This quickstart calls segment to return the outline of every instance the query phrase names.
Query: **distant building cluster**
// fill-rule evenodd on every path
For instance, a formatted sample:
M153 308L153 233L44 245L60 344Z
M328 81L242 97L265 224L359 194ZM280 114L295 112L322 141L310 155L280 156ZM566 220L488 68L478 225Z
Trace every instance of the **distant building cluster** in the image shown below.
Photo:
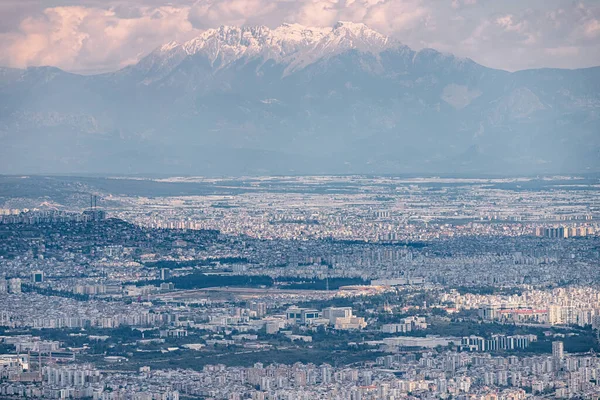
M600 324L600 290L589 287L571 287L548 290L534 290L526 291L520 295L483 295L469 294L461 295L456 292L445 293L441 298L445 301L451 301L459 309L477 309L480 318L484 320L517 323L529 323L559 325L574 325L583 326Z
M537 341L537 335L516 335L512 336L500 335L492 335L491 338L485 338L477 336L473 336L463 337L460 344L462 349L470 351L477 351L481 352L488 351L526 349L533 342Z
M231 183L231 194L207 193L196 196L113 196L110 219L91 196L89 208L79 213L23 208L51 204L7 199L0 214L0 347L5 353L0 355L0 398L83 398L95 400L172 400L198 398L217 400L392 400L404 399L515 400L530 398L600 398L600 359L593 329L600 329L600 271L598 191L562 189L536 191L506 190L520 181L482 180L367 178L349 177L285 177L283 186L270 179Z
M353 315L352 307L332 307L324 308L321 312L317 310L300 308L294 306L286 309L286 320L288 324L319 325L328 325L332 326L336 329L344 330L355 329L363 329L367 325L364 318Z
M84 302L60 297L45 296L34 293L16 293L0 296L0 326L15 328L29 327L39 329L86 328L90 327L105 328L116 328L120 326L138 326L142 327L161 326L169 322L170 313L151 312L147 305L135 303L129 305L119 302L91 301Z
M72 222L81 222L100 221L106 219L106 212L103 210L96 209L92 210L86 210L81 213L53 210L39 211L41 210L0 210L0 224L43 224L54 224Z
M13 294L17 294L21 293L22 289L22 280L19 278L11 278L7 279L4 277L0 277L0 294L7 294L5 293Z
M122 378L118 374L106 376L91 364L60 364L54 359L50 360L46 358L43 367L41 362L37 363L37 357L32 357L27 354L21 355L0 355L0 397L7 398L85 399L102 400L119 400L123 399L136 400L179 400L179 391L154 385L144 387L131 385L124 387Z
M562 238L583 237L594 234L596 232L592 226L560 226L556 227L535 227L535 236L539 237L552 238Z
M405 333L417 330L423 330L427 329L428 325L425 318L416 316L412 316L410 317L402 318L399 323L389 324L385 324L381 326L381 331L385 333Z

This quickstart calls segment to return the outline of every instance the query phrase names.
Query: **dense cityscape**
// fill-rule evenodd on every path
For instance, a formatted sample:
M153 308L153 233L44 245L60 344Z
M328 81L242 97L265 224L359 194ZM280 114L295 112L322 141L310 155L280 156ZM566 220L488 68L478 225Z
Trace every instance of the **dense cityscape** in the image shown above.
M32 399L135 400L600 400L600 0L0 0L0 400Z
M124 179L35 181L35 189L21 190L30 178L5 182L11 195L0 197L0 397L127 399L332 399L349 400L426 398L467 399L590 398L600 397L600 364L598 334L600 327L600 185L596 178L559 177L506 179L349 177L324 176L207 180L199 177L135 181L143 195L110 187ZM211 185L211 192L181 194L182 185ZM64 186L56 200L45 194L58 181Z

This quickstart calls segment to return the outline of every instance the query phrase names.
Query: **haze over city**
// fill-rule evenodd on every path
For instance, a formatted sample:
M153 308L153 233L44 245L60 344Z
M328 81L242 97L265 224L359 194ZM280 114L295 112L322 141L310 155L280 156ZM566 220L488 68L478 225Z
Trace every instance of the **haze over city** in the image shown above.
M0 0L0 398L123 400L384 400L415 399L510 400L555 398L592 399L600 397L600 17L600 3L590 0L339 0L105 0Z

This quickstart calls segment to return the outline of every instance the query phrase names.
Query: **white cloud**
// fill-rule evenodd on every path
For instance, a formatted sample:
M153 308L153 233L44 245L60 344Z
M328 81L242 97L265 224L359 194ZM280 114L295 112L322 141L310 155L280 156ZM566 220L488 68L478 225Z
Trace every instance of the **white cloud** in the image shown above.
M193 23L200 28L205 29L223 25L235 25L237 26L247 24L250 20L263 17L267 18L270 13L278 11L278 1L258 0L228 0L226 1L198 1L191 9L190 18Z
M119 18L113 9L104 9L74 6L46 8L40 16L24 18L16 32L0 34L0 62L15 67L24 67L34 65L50 65L73 71L99 71L115 69L136 61L142 55L159 45L167 38L175 39L188 37L197 33L188 19L188 8L161 7L153 9L142 8L140 16L132 18Z
M587 21L584 26L585 34L588 38L594 39L599 37L600 35L600 20L594 19L593 20Z
M432 20L427 18L433 12L421 1L392 1L388 0L374 5L369 8L365 16L364 22L389 34L405 32L409 30L418 29L427 29L427 23L431 24Z

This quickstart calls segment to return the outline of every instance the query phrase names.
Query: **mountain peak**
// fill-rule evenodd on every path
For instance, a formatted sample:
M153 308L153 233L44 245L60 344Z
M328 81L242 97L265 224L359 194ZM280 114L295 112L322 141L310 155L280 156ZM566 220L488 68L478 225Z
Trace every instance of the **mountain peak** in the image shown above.
M271 59L278 63L285 64L288 70L301 68L322 58L332 56L348 50L354 49L364 52L377 53L393 44L399 44L362 23L340 21L332 27L309 27L295 23L285 23L273 29L261 25L240 27L224 25L217 28L207 30L197 37L185 43L170 42L160 47L156 53L169 55L183 53L189 56L201 53L206 56L214 67L222 68L240 59L261 58L265 60Z
M161 46L158 50L161 52L168 52L181 45L180 44L180 43L176 41L171 41Z
M362 33L366 31L376 32L363 23L359 23L348 21L339 21L333 25L332 29L333 31L340 30L348 30L358 34L358 33Z

